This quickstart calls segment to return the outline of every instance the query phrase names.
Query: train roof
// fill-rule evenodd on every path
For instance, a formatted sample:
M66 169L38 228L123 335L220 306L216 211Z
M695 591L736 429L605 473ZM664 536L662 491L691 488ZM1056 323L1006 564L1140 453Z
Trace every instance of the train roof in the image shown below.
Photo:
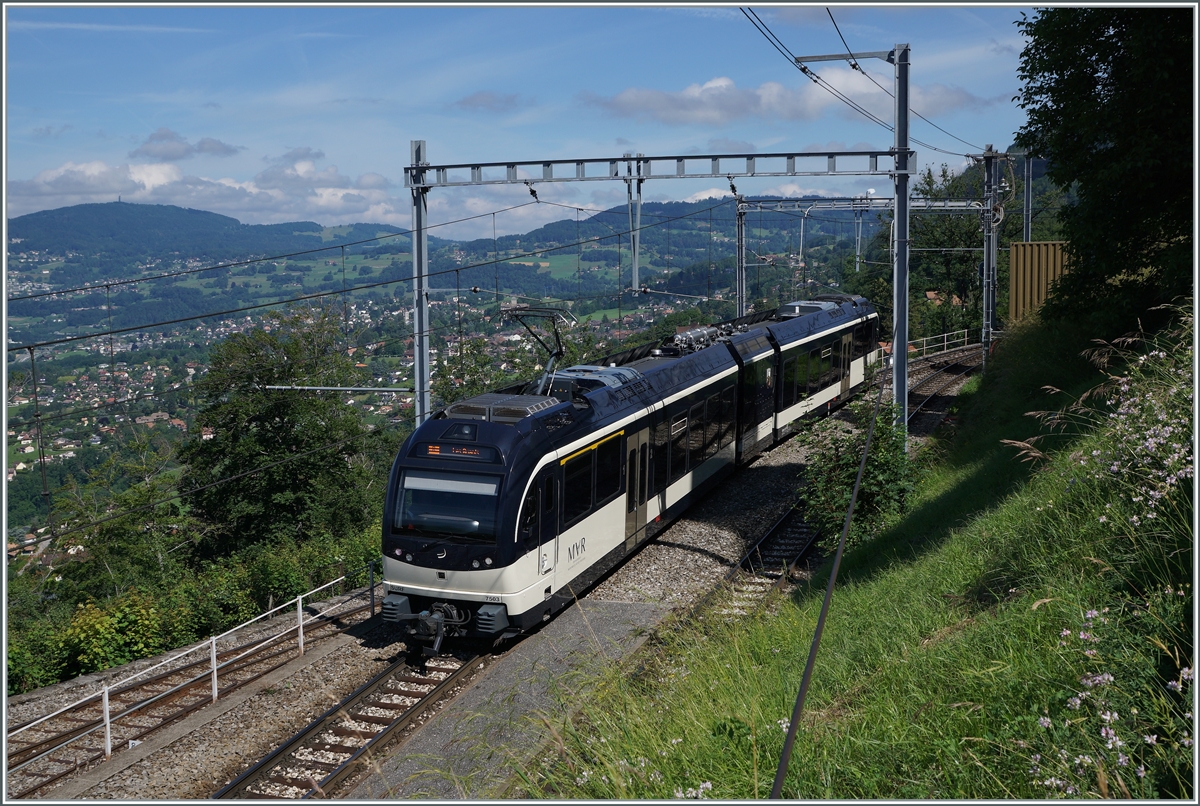
M619 416L635 405L647 406L703 379L770 352L775 344L785 346L853 320L862 319L874 313L874 307L863 297L847 295L822 295L810 300L793 301L775 309L688 330L661 344L655 342L628 349L605 357L594 365L578 365L554 371L554 391L550 396L522 394L523 384L457 401L434 415L439 418L480 420L517 427L518 432L538 431L570 438L571 426L584 422L594 425Z

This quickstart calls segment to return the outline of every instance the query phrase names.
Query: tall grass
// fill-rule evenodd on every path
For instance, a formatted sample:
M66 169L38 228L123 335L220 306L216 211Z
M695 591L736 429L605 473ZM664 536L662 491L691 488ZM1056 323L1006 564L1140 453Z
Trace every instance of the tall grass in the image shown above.
M912 798L1193 797L1192 692L1192 320L1186 309L1176 330L1147 345L1123 342L1090 355L1108 368L1087 378L1078 334L1033 324L1009 336L988 374L964 399L959 432L926 455L910 512L897 524L845 557L783 792L787 798ZM543 796L569 798L755 798L769 794L825 584L820 577L791 597L771 599L753 619L722 621L719 602L695 621L660 631L652 643L655 654L635 675L613 669L574 718L551 718L557 751L523 771L525 789ZM1035 408L1062 413L1035 419L1023 415ZM1041 389L1052 378L1064 394Z

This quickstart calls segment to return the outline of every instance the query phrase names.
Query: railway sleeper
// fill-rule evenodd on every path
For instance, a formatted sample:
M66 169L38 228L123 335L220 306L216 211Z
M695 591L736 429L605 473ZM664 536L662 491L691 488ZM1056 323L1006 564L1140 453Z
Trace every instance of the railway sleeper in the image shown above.
M309 768L323 771L327 774L337 769L341 766L339 763L327 762L317 760L309 758L300 758L297 754L293 753L289 761L303 766Z
M303 779L292 777L287 775L271 774L265 778L270 782L292 787L305 791L314 790L320 779Z
M368 731L352 728L343 727L338 724L330 728L330 731L336 735L359 738L368 740L373 738L378 735L382 731Z
M335 742L321 742L320 747L321 751L343 754L350 756L359 751L362 746L357 746L342 744Z
M378 724L386 726L391 724L395 721L395 717L387 717L370 715L368 714L356 713L351 717L354 721L363 722L368 722L374 724Z
M410 709L412 705L374 700L366 703L366 707L392 711L406 711Z

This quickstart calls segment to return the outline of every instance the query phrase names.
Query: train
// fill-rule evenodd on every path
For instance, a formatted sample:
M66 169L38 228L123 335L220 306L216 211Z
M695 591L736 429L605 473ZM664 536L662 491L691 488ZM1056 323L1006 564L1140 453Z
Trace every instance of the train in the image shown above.
M622 351L594 364L548 370L539 381L517 384L450 404L419 425L402 444L389 475L383 522L383 620L403 623L414 643L435 654L446 637L502 639L526 632L550 619L739 467L796 430L800 421L825 414L854 395L866 381L870 362L877 359L878 313L866 297L830 293L681 333L671 338Z

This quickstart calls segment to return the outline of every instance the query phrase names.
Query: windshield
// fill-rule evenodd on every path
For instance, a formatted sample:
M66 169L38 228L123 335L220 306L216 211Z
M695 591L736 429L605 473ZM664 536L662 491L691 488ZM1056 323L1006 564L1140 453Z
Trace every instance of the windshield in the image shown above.
M406 471L402 478L393 525L393 531L421 536L460 540L494 542L496 538L496 516L498 500L499 478L491 476L424 471Z

